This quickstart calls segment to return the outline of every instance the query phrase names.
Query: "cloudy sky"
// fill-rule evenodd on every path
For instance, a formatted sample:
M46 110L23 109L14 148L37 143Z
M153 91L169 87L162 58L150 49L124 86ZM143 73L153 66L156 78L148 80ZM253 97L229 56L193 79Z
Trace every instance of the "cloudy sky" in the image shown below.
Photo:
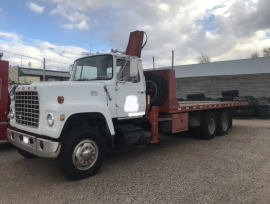
M135 0L34 0L30 1L20 0L1 1L0 8L0 50L5 51L3 59L9 60L12 65L21 64L27 68L30 60L32 68L42 68L42 58L46 58L47 69L67 70L69 65L77 58L86 55L89 51L92 42L92 52L107 52L112 48L125 51L127 45L129 33L136 30L144 30L148 35L148 43L142 53L145 68L152 68L152 59L154 55L156 67L171 66L171 50L175 51L175 65L195 64L200 53L210 54L212 61L219 61L250 58L250 52L260 51L263 46L270 46L270 0L209 0L205 1L199 0ZM25 57L29 55L37 59ZM53 62L53 61L62 62L63 64ZM17 53L23 56L10 53Z

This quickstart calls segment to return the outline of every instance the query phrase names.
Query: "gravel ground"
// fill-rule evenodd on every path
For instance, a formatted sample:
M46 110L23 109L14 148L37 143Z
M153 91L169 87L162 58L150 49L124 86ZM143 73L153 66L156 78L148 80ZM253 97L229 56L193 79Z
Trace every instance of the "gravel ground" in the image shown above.
M11 144L0 146L0 203L110 203L211 203L270 203L270 120L246 119L248 120L234 120L233 127L226 136L218 136L214 139L209 141L200 140L187 134L171 135L160 135L160 144L149 145L145 148L131 150L122 154L108 154L104 164L98 174L90 178L72 182L65 179L58 170L56 160L40 158L30 160L22 158Z

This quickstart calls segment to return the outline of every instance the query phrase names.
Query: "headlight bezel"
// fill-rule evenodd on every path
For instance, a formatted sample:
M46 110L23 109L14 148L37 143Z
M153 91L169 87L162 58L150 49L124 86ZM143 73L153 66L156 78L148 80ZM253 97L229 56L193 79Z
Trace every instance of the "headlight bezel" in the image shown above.
M53 114L51 113L50 112L47 116L47 122L50 127L52 127L54 124L54 119L55 121Z

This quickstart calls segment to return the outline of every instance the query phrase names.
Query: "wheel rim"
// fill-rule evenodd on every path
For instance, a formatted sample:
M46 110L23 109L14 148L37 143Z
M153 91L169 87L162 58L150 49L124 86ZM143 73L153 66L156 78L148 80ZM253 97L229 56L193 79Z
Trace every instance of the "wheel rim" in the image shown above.
M83 140L75 147L72 158L74 166L78 169L82 170L86 170L92 167L95 163L98 157L99 152L97 144L92 140Z
M223 117L222 120L222 125L223 131L226 131L228 127L228 118L227 117Z
M212 135L215 131L215 120L212 118L211 118L208 123L208 129L210 134Z
M151 89L151 91L147 91L147 95L148 93L150 95L150 99L151 101L156 97L157 93L157 89L156 84L152 81L147 81L146 84L146 88L147 90Z

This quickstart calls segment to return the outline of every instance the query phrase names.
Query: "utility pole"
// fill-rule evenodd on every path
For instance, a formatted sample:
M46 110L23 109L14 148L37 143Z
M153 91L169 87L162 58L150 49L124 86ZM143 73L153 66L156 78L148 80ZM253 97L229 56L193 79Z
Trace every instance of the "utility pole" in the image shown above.
M172 49L172 69L174 69L174 51Z
M45 80L45 59L44 57L44 61L43 72L43 83Z
M153 69L155 70L154 57L153 58Z

